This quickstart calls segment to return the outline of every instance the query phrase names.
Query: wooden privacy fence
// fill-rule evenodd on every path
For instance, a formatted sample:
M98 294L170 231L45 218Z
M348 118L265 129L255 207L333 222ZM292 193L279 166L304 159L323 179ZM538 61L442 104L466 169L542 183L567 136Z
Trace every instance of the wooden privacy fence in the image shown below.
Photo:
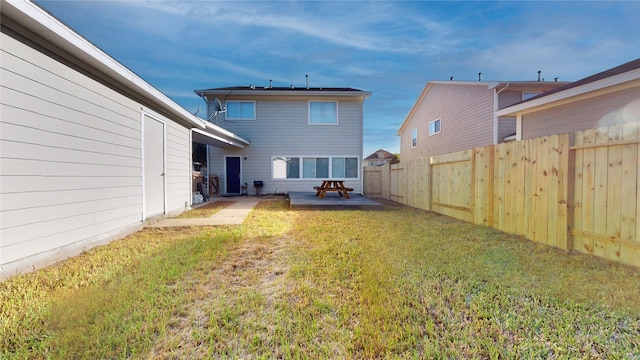
M573 134L573 146L568 133L484 147L392 165L364 168L364 195L393 200L410 206L433 211L514 234L522 235L531 240L566 250L574 250L630 265L640 267L640 223L637 218L640 207L640 192L637 185L640 178L639 153L640 136L637 123L581 131Z

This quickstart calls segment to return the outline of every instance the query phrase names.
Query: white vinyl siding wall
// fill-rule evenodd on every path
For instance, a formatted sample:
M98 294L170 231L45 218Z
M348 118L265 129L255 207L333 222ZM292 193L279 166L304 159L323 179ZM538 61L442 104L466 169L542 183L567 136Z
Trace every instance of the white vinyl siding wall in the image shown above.
M190 191L192 166L191 161L190 130L172 121L167 122L166 161L166 174L167 210L168 213L185 209L185 204L189 206L191 196Z
M105 242L137 228L142 225L141 113L142 105L7 35L1 33L0 93L0 225L0 262L5 276L31 265L41 265L71 256L96 244ZM180 129L170 122L168 142L172 144L169 152L176 158L170 161L175 176L182 176L185 166L177 166L178 161L189 163L189 156L179 161L188 145L188 131ZM174 209L188 201L190 175L184 181L172 180L168 197Z
M226 155L241 156L242 176L241 183L249 183L249 193L253 192L253 180L264 180L263 193L299 191L313 191L313 186L320 185L317 179L301 179L294 181L290 179L272 179L272 156L329 157L332 156L357 157L360 164L362 160L363 135L362 131L363 121L362 103L358 100L338 99L338 111L339 125L329 126L310 125L308 121L309 100L326 101L319 97L301 99L258 97L252 99L256 100L256 120L251 122L225 121L223 116L219 121L219 125L242 137L251 141L250 145L243 149L234 150L209 148L209 155L213 173L220 175L220 184L224 183L222 177L224 170L221 156ZM361 193L361 173L359 178L345 181L345 186L353 188L356 193ZM331 101L335 101L335 97L331 97Z

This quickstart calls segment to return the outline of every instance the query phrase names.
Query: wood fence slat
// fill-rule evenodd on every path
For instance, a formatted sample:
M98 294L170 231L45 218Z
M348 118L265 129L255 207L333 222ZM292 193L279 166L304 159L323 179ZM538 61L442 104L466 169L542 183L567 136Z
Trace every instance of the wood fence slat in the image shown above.
M627 230L631 235L630 239L634 240L635 242L640 243L640 222L638 218L640 214L640 188L637 184L640 179L640 145L636 145L636 149L630 148L626 149L625 155L625 159L628 159L630 172L632 172L633 166L635 166L636 178L636 187L635 206L636 212L633 221L635 221L635 234L632 232L633 222L629 222L627 225ZM631 249L627 248L623 255L622 261L626 264L638 267L640 267L640 248ZM628 137L633 139L636 135L640 140L640 131L638 122L626 125L632 128L631 130L627 130ZM634 206L633 199L628 205L628 210L624 212L630 217L632 212L631 210ZM627 181L631 183L632 175L629 175ZM631 188L633 185L627 185ZM635 155L635 162L633 158Z
M583 152L583 181L582 190L583 188L582 199L583 208L582 215L582 226L579 230L594 232L594 209L595 187L595 148L586 148ZM594 243L592 239L583 238L582 247L580 251L591 254L594 254ZM584 135L583 144L591 144L595 143L595 129L588 129L583 132Z
M431 168L429 164L429 159L422 159L421 165L425 170L426 175L423 181L424 203L424 208L427 210L431 210Z
M606 224L607 218L606 214L607 200L607 185L608 163L608 151L607 147L600 147L595 149L595 175L594 212L594 216L593 220L594 224L593 232L599 234L606 234ZM606 144L608 140L608 127L601 127L596 129L595 140L596 144ZM594 240L594 254L602 257L606 257L606 243L598 240Z
M621 194L620 190L622 185L622 145L610 145L608 148L607 185L606 230L605 234L619 238L621 235ZM606 244L606 258L613 261L620 262L620 244ZM622 128L619 124L608 128L608 143L614 143L622 140Z
M468 221L473 223L475 218L473 211L475 208L476 186L475 188L476 168L476 155L475 151L471 151L471 158L468 165L469 169L469 177L468 181L469 197L468 195L470 212L468 215Z
M637 188L636 197L636 232L635 241L640 241L640 221L638 221L638 215L640 215L640 188ZM640 250L636 249L632 254L628 256L629 264L640 267ZM637 174L636 179L640 181L640 146L638 146L638 153L637 157L636 168ZM639 126L637 123L634 125Z
M637 201L639 193L637 183L638 170L636 170L638 158L638 144L628 144L623 146L622 155L622 166L621 193L623 194L621 210L621 232L620 237L630 239L634 241L639 241L636 230L637 226L637 207L640 202ZM628 123L623 126L623 141L638 139L639 136L638 125L633 123Z
M537 171L537 194L539 201L539 207L540 211L536 214L537 241L546 244L550 242L548 229L549 213L549 192L550 188L549 184L551 171L549 157L551 145L550 137L544 137L539 140L540 145L537 149L537 160L538 164Z
M539 139L533 139L531 144L532 146L530 150L531 162L531 199L530 226L529 239L534 241L538 241L537 236L537 224L539 220L536 215L540 210L539 208L540 204L538 192L538 157L537 150L540 145Z
M525 162L524 167L524 176L525 174L523 192L524 192L523 211L524 222L523 235L529 239L533 239L533 195L534 173L534 166L533 159L536 155L532 155L532 148L535 149L533 144L535 143L535 139L528 139L523 142L523 158Z
M431 165L431 203L430 205L433 211L438 211L434 205L435 202L440 202L439 192L440 178L440 174L439 167Z
M567 250L573 249L569 241L568 211L569 189L569 177L567 173L569 170L569 134L563 134L558 137L558 149L559 163L556 165L558 173L557 177L558 185L558 191L556 199L556 204L558 211L557 244L559 248Z
M515 164L515 148L512 143L504 143L505 151L505 199L504 203L505 207L505 221L504 230L510 233L516 233L515 202L515 198L516 192L514 188L515 184L515 180L514 180L516 169L514 168Z
M497 228L501 230L505 230L505 154L506 150L504 144L500 144L496 146L497 153L496 158L498 162L498 166L496 167L497 173L494 186L495 186L497 196L495 204L497 212L495 218L497 224Z
M583 156L584 150L580 148L573 151L574 166L573 175L573 203L572 207L573 215L571 218L571 229L582 229L582 217L583 207L582 203L583 187ZM572 249L576 249L581 252L583 247L583 238L572 233L573 237L573 242ZM581 146L583 143L583 131L574 132L574 146Z
M515 158L516 173L514 179L514 197L515 195L514 205L515 209L514 214L515 229L517 234L526 236L524 224L525 220L524 209L524 189L525 173L524 168L526 165L524 158L526 149L524 146L525 142L514 142L513 145L517 152Z
M493 226L493 208L491 205L493 201L493 147L487 146L476 149L475 163L476 168L475 185L475 222L477 224L488 226Z
M473 185L475 189L474 193L475 197L474 218L474 224L486 225L486 208L485 204L487 192L483 185L486 183L486 164L484 151L484 147L474 149L475 153L475 169L476 167L475 177Z
M560 159L559 154L559 146L558 135L554 135L549 137L548 145L546 150L548 163L547 168L548 169L545 178L548 188L547 198L548 200L547 225L547 245L558 247L557 230L559 225L558 220L558 201L559 179L559 172L558 168Z

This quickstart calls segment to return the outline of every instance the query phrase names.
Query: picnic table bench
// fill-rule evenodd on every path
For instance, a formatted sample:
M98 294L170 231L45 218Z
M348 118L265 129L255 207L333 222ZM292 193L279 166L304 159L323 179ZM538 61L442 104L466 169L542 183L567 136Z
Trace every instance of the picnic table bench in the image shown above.
M331 192L333 191L338 192L339 196L344 196L346 199L350 199L348 192L353 191L353 188L348 188L344 186L344 181L340 180L323 180L322 185L320 186L314 186L314 190L316 190L316 196L322 199L325 196L326 192Z

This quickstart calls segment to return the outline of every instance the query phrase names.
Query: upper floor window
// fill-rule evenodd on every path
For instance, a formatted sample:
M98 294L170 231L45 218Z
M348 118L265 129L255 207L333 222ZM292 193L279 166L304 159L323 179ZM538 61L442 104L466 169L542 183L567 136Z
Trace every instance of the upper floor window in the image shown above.
M309 124L338 124L338 101L309 101Z
M227 120L256 120L255 109L255 101L226 101L226 108L227 110L225 118Z
M417 129L413 129L411 133L412 148L418 147L417 146L417 134L418 130Z
M522 94L522 100L526 100L536 96L540 94L542 92L528 92L524 91Z
M429 123L429 136L434 135L441 132L441 120L439 117L438 119L434 120Z

